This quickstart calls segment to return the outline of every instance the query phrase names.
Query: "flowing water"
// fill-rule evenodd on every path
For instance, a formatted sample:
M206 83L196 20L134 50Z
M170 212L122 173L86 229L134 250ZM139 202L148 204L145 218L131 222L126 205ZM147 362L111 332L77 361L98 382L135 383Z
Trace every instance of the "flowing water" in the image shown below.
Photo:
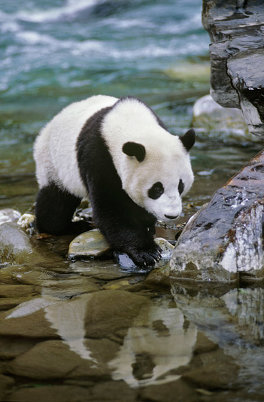
M124 271L110 261L70 262L65 257L69 238L33 240L38 257L22 264L0 264L0 400L7 401L162 401L263 401L263 344L264 294L262 288L230 289L183 289L174 284L170 287L151 274L147 275ZM173 133L182 135L190 126L194 101L209 91L208 35L201 26L201 0L82 0L0 1L0 208L12 208L25 212L31 209L37 191L32 154L32 144L39 129L60 109L71 102L99 93L117 96L135 95L141 98L150 105ZM198 140L191 156L196 179L192 189L184 201L185 219L211 198L212 193L261 148L257 145L226 142L217 137L206 141Z

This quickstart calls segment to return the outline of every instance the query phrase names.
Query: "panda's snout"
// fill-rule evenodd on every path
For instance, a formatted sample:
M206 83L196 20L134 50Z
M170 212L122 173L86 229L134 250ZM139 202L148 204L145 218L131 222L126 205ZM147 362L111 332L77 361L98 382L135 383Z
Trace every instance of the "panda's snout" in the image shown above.
M165 214L164 216L168 219L174 220L175 219L179 216L178 215L174 216L168 215Z

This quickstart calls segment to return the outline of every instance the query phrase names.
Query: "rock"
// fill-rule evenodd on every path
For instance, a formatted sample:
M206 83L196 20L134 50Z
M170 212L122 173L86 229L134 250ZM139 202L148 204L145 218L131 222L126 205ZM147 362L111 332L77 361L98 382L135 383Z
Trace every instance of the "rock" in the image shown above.
M120 290L104 290L92 294L87 304L85 322L86 334L88 337L97 338L110 337L111 335L125 331L130 327L134 319L138 314L141 308L148 303L148 299L144 296L129 292Z
M34 346L36 342L34 339L26 338L22 338L18 339L13 337L0 337L0 359L3 360L7 360L12 359L26 352Z
M12 209L7 208L5 209L0 210L0 225L4 223L10 222L14 222L14 223L18 221L18 220L21 216L20 212Z
M0 374L0 399L1 401L5 401L7 399L4 399L5 396L7 391L13 386L15 381L11 378L5 375Z
M26 234L14 223L3 223L0 227L0 263L12 262L23 263L33 252L31 244Z
M56 330L52 328L50 324L45 317L45 311L36 305L36 311L32 310L28 310L27 306L25 306L25 310L14 314L18 309L10 310L0 315L1 319L0 324L0 335L5 336L17 336L32 338L53 338L53 339L58 337Z
M37 402L45 402L49 401L56 402L84 402L91 401L89 389L85 387L81 387L69 385L42 385L37 387L27 386L16 390L9 395L5 400L7 402Z
M71 262L70 267L72 271L82 275L82 276L86 276L101 280L105 280L106 281L111 280L115 280L119 278L123 278L132 275L132 272L126 272L123 270L121 270L119 266L111 261L104 261L98 260L94 261L92 260L88 262L86 261L80 261Z
M98 229L94 229L87 232L85 232L76 237L69 245L68 258L72 259L84 257L95 258L107 253L110 249L110 248L104 237Z
M87 380L80 386L74 385L43 385L36 387L29 387L25 386L13 392L6 400L12 402L14 401L19 402L45 402L49 401L54 402L110 402L132 402L137 401L137 391L131 389L123 382L99 382L92 387Z
M194 387L191 386L181 379L171 382L167 384L156 385L152 385L147 387L140 392L142 396L144 401L163 402L173 402L180 401L197 402L199 399L197 392ZM179 398L176 398L178 394Z
M263 397L263 349L264 292L263 287L247 288L236 288L230 289L230 285L213 287L205 284L197 285L179 286L177 282L173 282L171 291L176 303L188 321L199 328L205 336L218 346L207 351L199 346L198 339L194 350L195 354L191 363L190 368L183 373L183 378L195 384L197 388L222 389L239 389L243 392L250 389L254 389L255 394ZM251 400L249 396L244 400ZM214 398L211 400L219 400Z
M209 32L212 43L210 47L211 69L211 93L215 101L225 107L230 107L241 108L250 132L263 138L264 134L264 109L263 105L264 87L264 61L263 42L264 12L262 0L255 0L254 2L231 0L227 3L216 0L203 0L203 22L204 26Z
M256 280L264 277L263 223L264 205L264 150L246 166L223 187L216 191L209 203L190 219L178 240L170 264L170 273L175 279L211 282L229 282L239 280Z
M91 349L91 359L82 359L79 355L69 349L69 347L59 340L48 340L37 344L28 351L16 358L7 365L7 371L11 374L39 380L73 378L81 378L96 377L108 374L109 370L106 362L113 357L117 351L119 346L108 340L87 340L87 350ZM100 355L100 361L97 362L96 356Z
M206 95L196 101L193 108L193 117L192 124L199 136L199 139L206 140L211 139L226 142L234 142L238 141L240 142L251 141L255 138L255 142L259 139L252 136L249 132L242 113L240 109L234 108L225 108L216 103L210 95Z
M37 293L36 292L34 287L29 285L25 285L19 284L20 285L8 284L0 284L0 298L4 298L23 297L30 297Z
M17 222L17 225L21 227L22 229L26 231L30 234L33 234L35 230L34 225L35 220L35 216L31 214L26 213L22 215Z

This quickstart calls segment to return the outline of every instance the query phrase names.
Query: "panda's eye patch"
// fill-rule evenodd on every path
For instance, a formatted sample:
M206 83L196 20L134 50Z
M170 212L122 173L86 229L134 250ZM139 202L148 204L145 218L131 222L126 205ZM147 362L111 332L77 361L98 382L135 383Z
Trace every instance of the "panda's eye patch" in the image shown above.
M179 194L183 194L182 193L184 190L184 184L182 180L183 179L180 179L178 187Z
M153 199L155 200L159 198L164 192L164 188L161 182L155 182L152 187L148 190L148 196Z

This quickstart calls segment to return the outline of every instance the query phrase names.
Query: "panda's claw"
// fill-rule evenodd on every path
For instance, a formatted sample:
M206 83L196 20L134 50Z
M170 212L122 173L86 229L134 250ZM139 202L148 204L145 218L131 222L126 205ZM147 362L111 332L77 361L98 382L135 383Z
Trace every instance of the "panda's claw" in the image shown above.
M145 268L150 267L154 267L156 262L160 261L161 255L161 251L159 247L158 247L147 250L130 250L129 255L134 262L138 267L143 267Z

